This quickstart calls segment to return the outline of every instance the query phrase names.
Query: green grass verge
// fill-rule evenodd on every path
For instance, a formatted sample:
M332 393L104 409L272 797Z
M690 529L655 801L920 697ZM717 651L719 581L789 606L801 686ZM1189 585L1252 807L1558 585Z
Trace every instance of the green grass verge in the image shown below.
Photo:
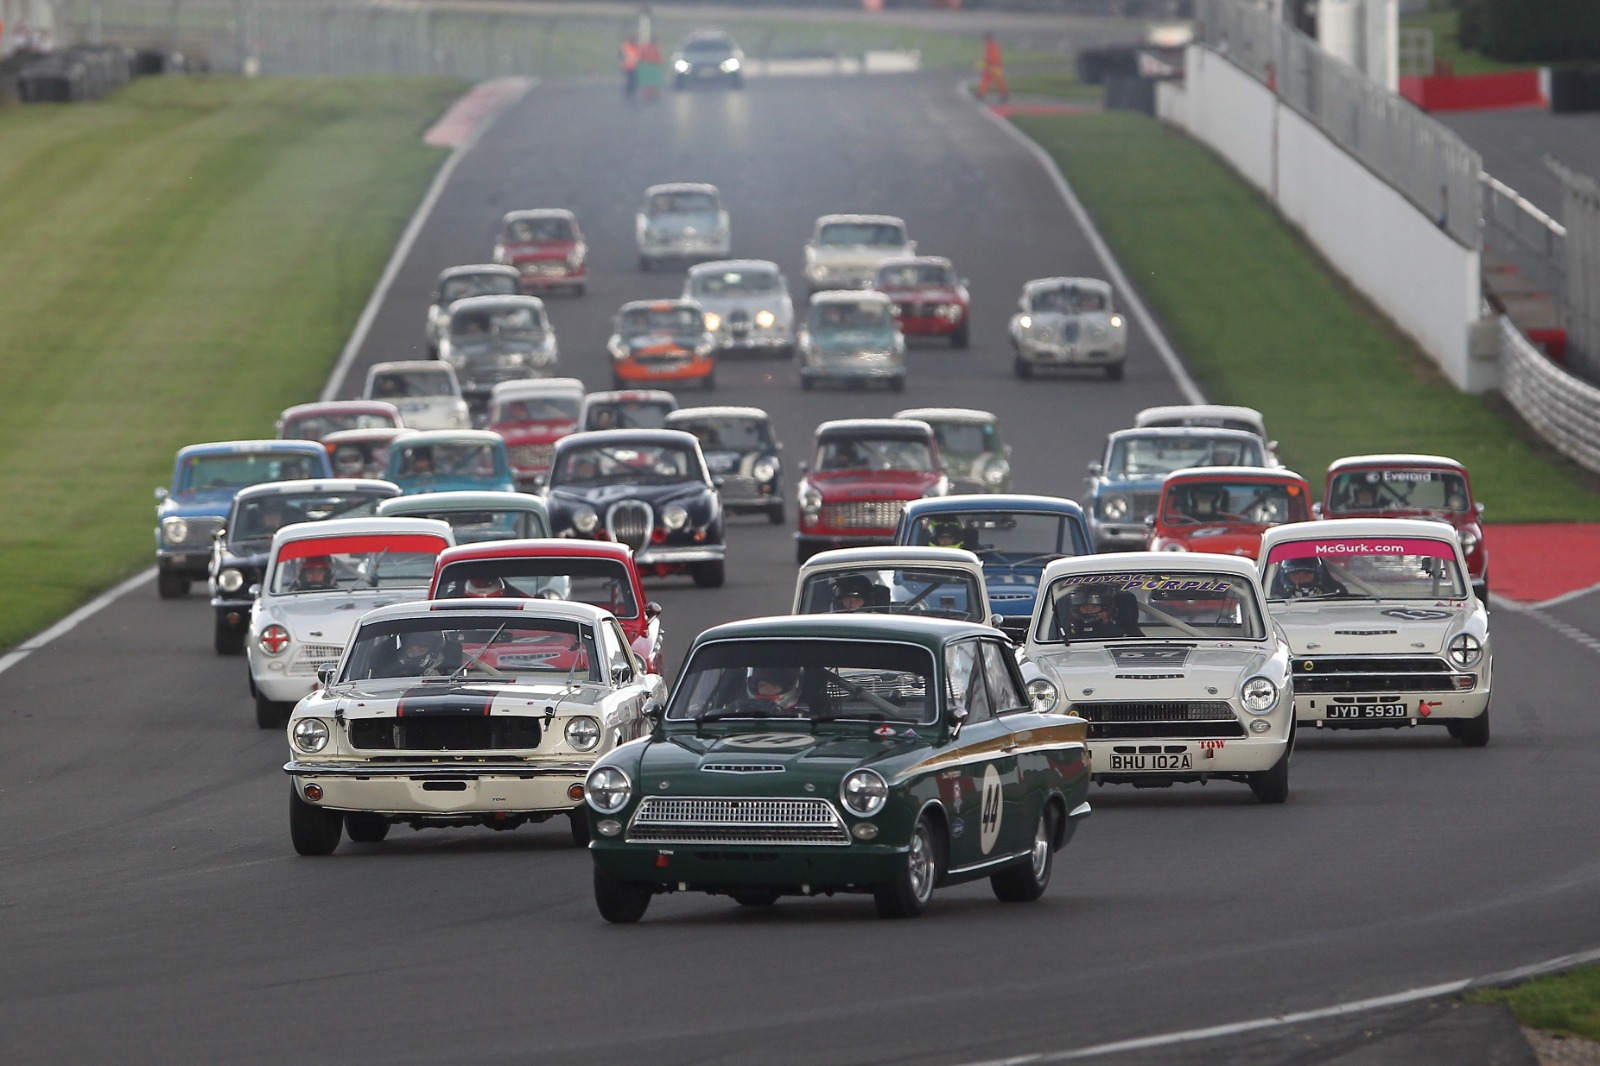
M1399 22L1403 29L1430 29L1433 33L1435 62L1458 75L1466 75L1532 69L1542 66L1537 63L1522 64L1500 61L1461 46L1457 30L1459 13L1454 10L1415 13L1403 16Z
M1106 113L1014 118L1015 123L1050 152L1110 242L1130 277L1160 316L1211 400L1260 408L1280 442L1282 459L1320 488L1326 466L1339 456L1369 452L1424 452L1451 455L1467 463L1490 522L1600 520L1600 498L1577 467L1529 440L1487 400L1456 392L1416 347L1341 279L1259 195L1204 146L1140 114Z
M119 579L153 562L154 486L168 484L175 449L197 441L272 435L273 417L285 406L315 398L398 236L444 155L420 142L420 133L463 87L446 79L162 79L143 79L105 103L0 109L0 322L0 361L9 387L0 432L0 495L8 510L0 535L0 648L13 646Z
M1041 70L1023 72L1008 76L1008 86L1013 96L1024 96L1033 95L1058 97L1072 101L1098 102L1104 99L1105 86L1088 84L1079 81L1073 72L1066 70Z
M1498 1002L1507 1004L1521 1025L1563 1035L1600 1041L1600 967L1587 967L1537 979L1510 988L1480 990L1463 998L1476 1002Z

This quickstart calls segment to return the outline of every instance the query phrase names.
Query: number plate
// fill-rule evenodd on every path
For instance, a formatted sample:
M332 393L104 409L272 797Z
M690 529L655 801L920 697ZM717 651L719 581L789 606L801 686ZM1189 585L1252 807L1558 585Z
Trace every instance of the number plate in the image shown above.
M1397 703L1385 703L1350 706L1344 705L1329 706L1326 710L1326 720L1375 719L1399 719L1412 717L1408 705Z
M1108 772L1161 772L1188 771L1193 769L1193 756L1189 751L1181 753L1139 754L1110 754Z

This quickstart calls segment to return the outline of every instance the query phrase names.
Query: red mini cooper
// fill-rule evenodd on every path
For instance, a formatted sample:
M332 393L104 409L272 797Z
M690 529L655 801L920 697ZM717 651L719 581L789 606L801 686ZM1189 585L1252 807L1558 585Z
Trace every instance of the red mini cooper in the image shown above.
M871 287L888 295L893 302L896 324L905 337L927 337L948 338L952 347L967 348L970 340L968 291L964 280L958 276L950 260L942 257L921 256L886 260L878 267Z
M1201 467L1173 472L1164 479L1157 511L1152 517L1149 550L1202 552L1257 558L1262 534L1268 527L1311 519L1310 488L1304 477L1288 470L1244 467Z
M802 467L804 475L798 486L799 521L796 537L798 562L804 562L817 552L828 548L892 543L905 503L918 498L947 495L950 483L942 471L936 436L927 422L899 419L851 419L825 422L818 427L812 461Z
M505 439L512 470L519 489L526 491L536 488L548 475L556 440L576 430L585 393L582 381L575 378L543 378L500 382L493 387L489 398L487 428L500 434Z
M1472 582L1479 599L1485 601L1488 589L1487 553L1481 522L1482 504L1474 500L1467 471L1459 461L1443 456L1411 454L1379 454L1339 458L1328 469L1323 501L1317 508L1318 517L1334 519L1378 517L1425 517L1447 522L1457 530Z
M554 289L565 289L576 295L583 295L586 278L586 247L573 212L561 209L534 209L508 212L502 219L500 235L495 249L495 262L515 267L519 274L519 289L525 293L540 293Z

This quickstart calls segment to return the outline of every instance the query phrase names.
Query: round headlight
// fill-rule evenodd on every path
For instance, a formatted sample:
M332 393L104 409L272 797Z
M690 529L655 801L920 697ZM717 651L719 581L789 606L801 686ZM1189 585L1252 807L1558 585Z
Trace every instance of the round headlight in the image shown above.
M689 516L687 510L679 505L667 509L662 515L662 521L665 528L670 531L680 530L687 524Z
M1252 714L1265 714L1272 710L1278 699L1278 688L1273 682L1264 677L1257 676L1247 680L1241 687L1241 701L1245 709Z
M773 480L779 472L779 465L777 459L773 457L762 457L753 464L751 469L752 475L757 481L765 482Z
M566 743L576 751L587 752L598 746L601 733L599 724L595 719L585 716L580 716L569 719L564 732Z
M592 769L585 783L585 797L590 806L601 813L610 814L620 811L631 798L631 782L623 771L615 767L603 766Z
M233 568L227 568L220 573L217 580L218 588L225 593L232 593L237 591L242 587L244 580L242 572Z
M715 312L706 312L704 316L704 326L707 331L714 332L718 330L722 323L721 316Z
M1184 552L1188 551L1187 547L1180 543L1173 542L1165 545L1161 550L1172 552Z
M799 504L802 510L811 513L819 512L823 504L822 493L808 483L802 490L799 496Z
M1002 484L1009 472L1009 466L1004 460L993 460L984 468L983 479L987 484L995 486Z
M840 787L841 801L851 813L860 817L870 817L880 812L885 805L888 797L888 787L883 777L873 769L857 769L844 778Z
M610 348L610 353L614 361L625 361L629 355L629 349L625 344L619 343L615 343Z
M263 652L270 655L279 655L288 647L291 642L290 636L285 627L278 624L272 624L263 629L257 639L257 643Z
M674 66L675 71L679 73L686 73L690 70L690 65L686 60L680 59L675 61Z
M315 753L321 751L327 745L330 735L328 727L324 721L314 718L304 718L295 723L292 732L294 746L299 750L306 753Z
M572 520L574 528L583 534L592 533L598 525L598 516L593 509L584 508L575 513Z
M1119 329L1123 326L1124 322L1122 316L1113 314L1110 318L1109 321L1112 328Z
M1032 328L1033 322L1030 316L1025 314L1019 317L1018 322L1019 327L1023 330L1028 330Z
M1122 520L1129 514L1129 501L1127 497L1119 495L1111 495L1102 499L1100 503L1100 509L1103 517L1113 520Z
M1483 650L1481 642L1471 634L1462 633L1451 639L1448 648L1448 655L1453 665L1462 669L1472 668L1482 657Z
M575 249L567 255L566 262L569 269L576 269L583 264L585 257L585 252L580 249Z
M168 544L179 544L187 540L188 526L184 519L176 517L170 517L162 520L162 529L163 537Z
M1464 554L1470 554L1475 551L1479 543L1479 538L1477 534L1469 530L1461 530L1459 536Z
M1054 709L1058 700L1058 691L1054 683L1043 677L1033 679L1027 683L1026 689L1032 709L1035 713L1048 713Z
M754 320L756 325L760 328L765 329L771 329L776 323L776 315L770 310L760 310L756 315Z

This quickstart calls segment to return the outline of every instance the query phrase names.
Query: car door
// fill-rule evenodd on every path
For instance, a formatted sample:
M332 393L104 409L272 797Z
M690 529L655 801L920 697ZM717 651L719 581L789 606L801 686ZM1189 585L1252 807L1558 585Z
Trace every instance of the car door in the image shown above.
M968 716L953 744L956 756L953 766L940 774L940 790L951 810L951 850L947 865L951 872L981 866L1010 855L1001 842L1007 830L1006 796L1015 796L1018 781L1013 732L996 716L980 641L974 637L947 645L945 656L947 706L966 710Z
M997 718L1010 733L1007 749L1012 776L1003 795L1002 817L994 854L1021 852L1031 846L1037 815L1039 773L1048 769L1039 756L1018 756L1017 751L1031 739L1032 709L1012 654L999 639L984 639L979 643L991 702Z

